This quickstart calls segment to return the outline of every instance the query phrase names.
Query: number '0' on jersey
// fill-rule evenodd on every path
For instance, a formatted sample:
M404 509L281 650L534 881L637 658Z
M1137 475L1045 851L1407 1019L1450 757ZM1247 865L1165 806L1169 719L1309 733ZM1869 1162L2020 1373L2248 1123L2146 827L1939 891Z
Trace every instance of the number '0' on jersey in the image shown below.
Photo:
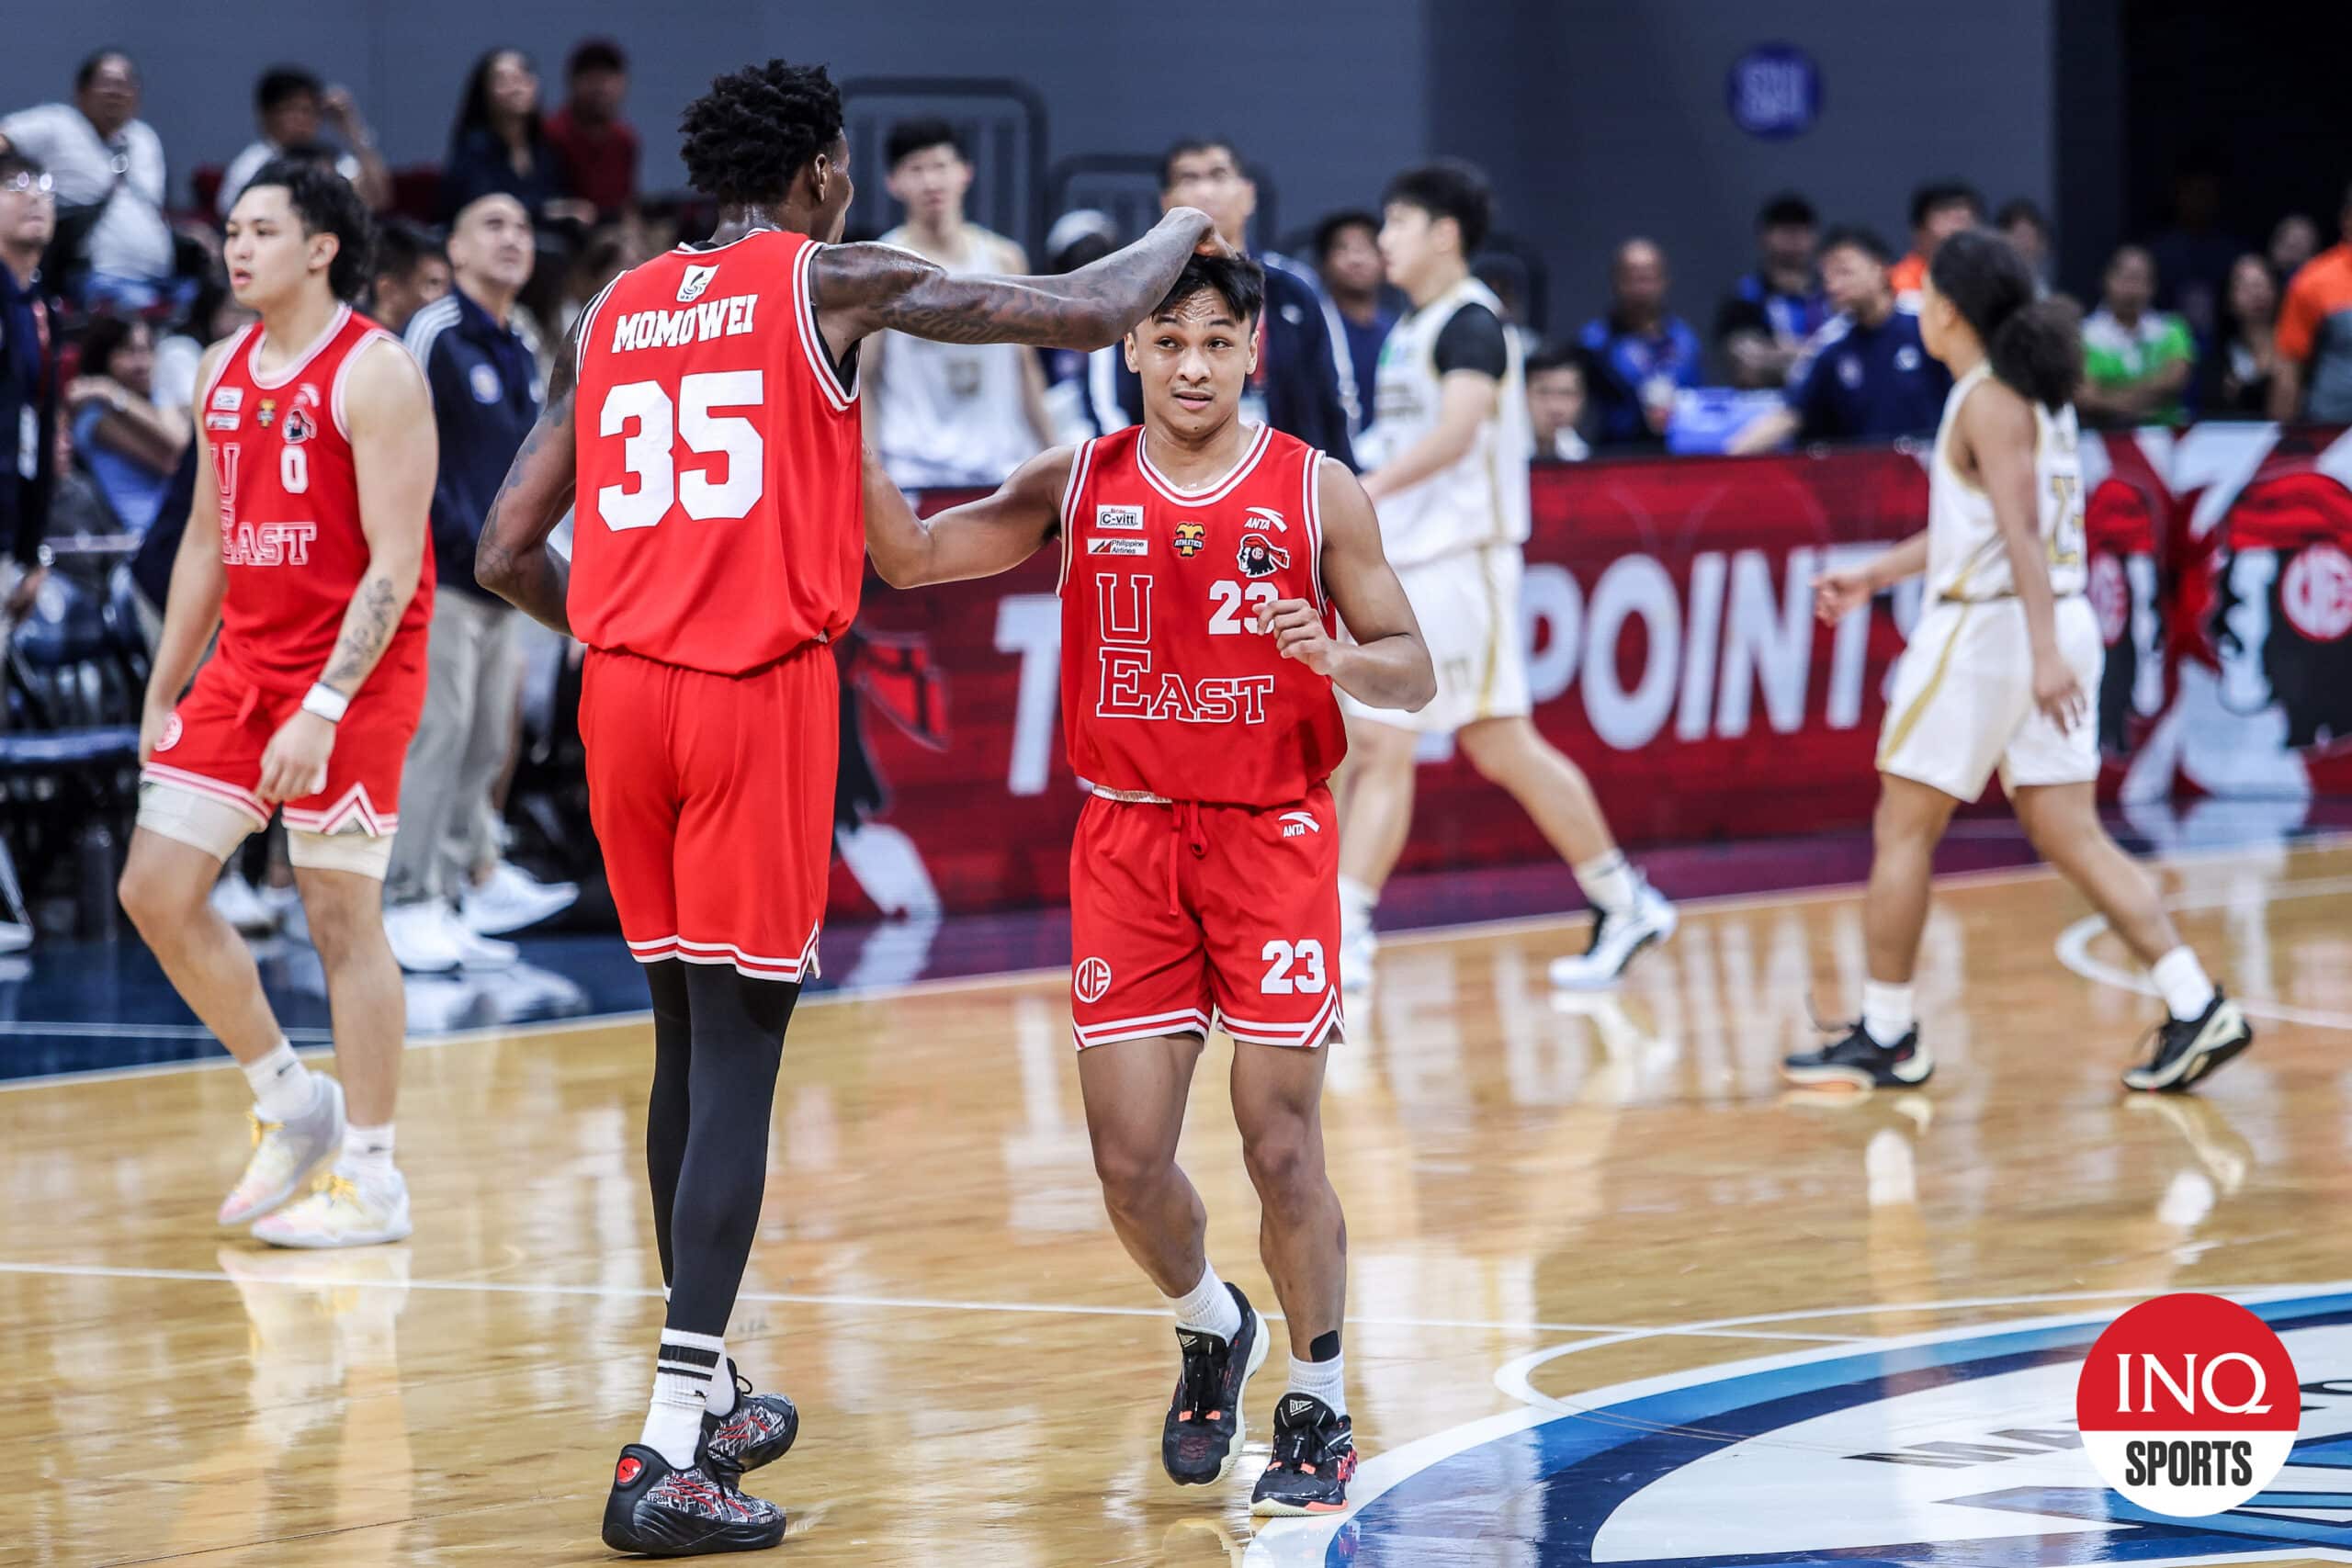
M859 431L854 373L844 383L818 332L807 276L820 245L804 234L762 230L718 247L675 250L622 275L582 315L575 404L577 488L569 613L574 633L589 646L722 675L770 666L807 643L836 637L854 619L864 570Z
M1085 444L1076 450L1062 511L1063 717L1072 771L1101 786L1181 800L1264 807L1297 802L1336 768L1345 751L1344 731L1329 680L1277 651L1275 637L1256 628L1259 605L1296 599L1315 606L1329 630L1335 621L1323 593L1317 481L1321 454L1295 438L1260 426L1247 455L1225 481L1195 495L1179 491L1151 466L1139 425Z

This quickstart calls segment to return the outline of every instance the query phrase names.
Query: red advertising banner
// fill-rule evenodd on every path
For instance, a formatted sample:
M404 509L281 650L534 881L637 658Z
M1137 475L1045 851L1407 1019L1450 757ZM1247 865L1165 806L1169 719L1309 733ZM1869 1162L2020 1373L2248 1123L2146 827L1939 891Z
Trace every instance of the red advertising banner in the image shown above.
M1866 822L1878 787L1873 764L1886 673L1918 608L1916 582L1833 628L1813 619L1811 582L1821 570L1860 560L1923 526L1927 483L1922 452L1904 449L1539 467L1521 610L1538 728L1589 772L1615 829L1629 845L1806 831ZM2086 439L2092 596L2109 648L2098 713L2112 792L2131 797L2352 788L2352 440L2247 425ZM1064 761L1058 717L1059 620L1051 553L1002 578L900 593L870 581L859 626L842 646L844 756L834 911L977 910L1061 902L1067 892L1067 848L1083 795ZM1408 871L1519 862L1549 852L1529 821L1442 739L1425 746Z

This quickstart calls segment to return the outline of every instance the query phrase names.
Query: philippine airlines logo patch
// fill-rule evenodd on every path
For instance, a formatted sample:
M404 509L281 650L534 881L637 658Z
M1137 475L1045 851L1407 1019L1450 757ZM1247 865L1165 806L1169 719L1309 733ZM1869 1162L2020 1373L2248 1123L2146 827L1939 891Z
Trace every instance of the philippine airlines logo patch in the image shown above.
M2076 1390L2077 1420L2086 1450L2100 1476L2129 1501L2160 1515L2202 1518L2241 1506L2275 1481L2296 1440L2301 1404L2294 1365L2278 1335L2253 1312L2211 1294L2181 1293L2149 1301L2125 1313L2099 1337L2082 1370Z

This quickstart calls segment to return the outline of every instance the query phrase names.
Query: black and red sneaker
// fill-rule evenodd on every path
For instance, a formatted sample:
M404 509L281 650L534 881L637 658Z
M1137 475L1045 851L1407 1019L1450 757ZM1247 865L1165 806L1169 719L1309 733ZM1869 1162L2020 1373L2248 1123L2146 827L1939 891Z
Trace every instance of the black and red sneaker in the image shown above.
M1351 1418L1338 1414L1317 1397L1287 1391L1277 1404L1272 1458L1254 1491L1250 1512L1258 1517L1291 1517L1336 1513L1347 1507L1347 1485L1358 1468Z
M725 1418L705 1414L700 1461L712 1474L731 1485L739 1485L741 1476L783 1457L797 1438L800 1419L791 1399L779 1393L756 1393L750 1382L738 1371L733 1375L737 1396L735 1406Z
M1803 1089L1836 1089L1867 1092L1876 1089L1903 1089L1922 1086L1933 1072L1932 1057L1921 1042L1916 1026L1894 1045L1880 1045L1860 1022L1855 1022L1845 1034L1811 1052L1784 1056L1781 1070L1784 1080Z
M674 1470L657 1450L632 1443L621 1451L605 1513L601 1536L605 1545L617 1551L665 1557L763 1550L781 1544L786 1533L785 1510L764 1500L750 1497L700 1466Z
M1182 1326L1177 1329L1182 1365L1163 1428L1162 1459L1167 1474L1177 1483L1204 1485L1221 1482L1229 1474L1243 1444L1243 1399L1249 1380L1263 1363L1268 1352L1263 1323L1238 1287L1226 1285L1241 1314L1241 1326L1231 1340Z

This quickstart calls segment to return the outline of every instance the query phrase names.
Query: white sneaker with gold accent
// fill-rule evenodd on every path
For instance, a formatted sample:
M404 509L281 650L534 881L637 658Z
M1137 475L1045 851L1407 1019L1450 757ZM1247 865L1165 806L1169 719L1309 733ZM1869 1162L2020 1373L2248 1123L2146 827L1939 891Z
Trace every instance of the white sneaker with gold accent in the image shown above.
M337 1168L322 1177L301 1199L254 1224L253 1234L259 1240L282 1247L333 1248L378 1245L405 1239L412 1232L408 1194L404 1179L396 1170L387 1175L353 1176Z
M296 1197L338 1153L345 1129L344 1098L337 1081L322 1074L313 1074L314 1098L311 1109L283 1122L265 1122L256 1111L252 1114L252 1151L245 1169L218 1212L218 1222L224 1226L243 1226L276 1211Z

